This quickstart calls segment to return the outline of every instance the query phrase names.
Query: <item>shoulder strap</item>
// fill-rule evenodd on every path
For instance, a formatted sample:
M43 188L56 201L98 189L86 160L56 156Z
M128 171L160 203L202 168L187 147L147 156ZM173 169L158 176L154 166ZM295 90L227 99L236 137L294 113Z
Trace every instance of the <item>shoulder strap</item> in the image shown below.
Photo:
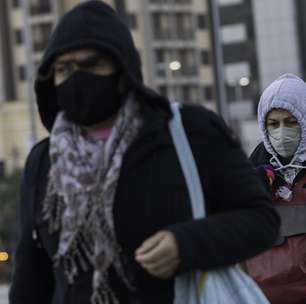
M205 209L205 201L201 184L196 164L183 126L179 107L179 103L173 102L171 104L171 108L173 115L172 119L169 122L169 128L183 173L186 181L191 202L193 217L196 219L203 218L206 216Z

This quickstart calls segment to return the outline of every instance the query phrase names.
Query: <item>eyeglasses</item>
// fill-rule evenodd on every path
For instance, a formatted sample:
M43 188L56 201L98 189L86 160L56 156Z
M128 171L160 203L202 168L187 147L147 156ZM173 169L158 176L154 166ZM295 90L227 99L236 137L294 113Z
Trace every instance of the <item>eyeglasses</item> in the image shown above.
M76 70L86 71L91 73L108 74L114 70L114 65L112 61L101 54L97 54L82 60L59 60L54 63L52 67L52 71L54 76L66 79L70 77Z

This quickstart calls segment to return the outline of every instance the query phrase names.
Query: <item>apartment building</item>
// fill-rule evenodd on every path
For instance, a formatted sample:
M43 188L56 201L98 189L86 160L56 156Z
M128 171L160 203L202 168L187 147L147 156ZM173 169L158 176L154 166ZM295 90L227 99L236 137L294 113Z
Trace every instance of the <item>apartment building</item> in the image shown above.
M36 110L35 115L31 115L28 100L28 91L29 85L27 77L28 60L27 53L27 45L25 39L25 31L26 25L29 25L31 37L30 54L34 64L32 79L34 79L35 70L39 63L53 27L55 23L62 14L82 0L27 0L28 6L27 18L24 14L24 0L1 0L0 3L0 166L3 166L3 160L5 160L5 166L9 171L15 168L23 166L25 158L32 145L31 121L35 120L37 140L46 136L46 132L40 123ZM114 1L109 0L108 3L114 6Z
M306 76L305 70L305 33L305 18L306 6L305 1L287 0L253 0L253 5L255 20L255 28L257 40L257 54L259 69L260 88L261 90L271 83L276 78L282 74L289 72L294 73L300 76Z
M211 43L209 4L207 0L116 0L107 2L116 8L130 27L142 59L145 83L173 99L188 103L196 103L203 104L216 110L214 88L214 73L212 63L213 53ZM231 113L238 113L238 117L249 115L252 110L251 84L241 83L241 78L254 84L257 80L256 66L251 42L253 35L250 0L219 0L221 20L221 29L225 66L227 91L230 101L236 101L231 108ZM5 74L10 75L11 91L11 100L25 100L27 96L27 82L26 75L27 63L23 31L25 22L20 1L4 0L7 14L6 26L7 30L3 31L6 41L4 51L11 55L10 62L5 69ZM78 0L29 0L29 22L31 27L33 58L34 64L38 65L55 21L68 9L82 1ZM249 54L241 59L241 50L246 50L248 46ZM240 103L245 98L249 98L249 102ZM229 20L228 13L232 16Z
M303 0L217 0L219 6L221 39L224 63L224 74L227 98L230 106L230 115L232 120L244 120L254 118L256 104L260 93L267 84L284 72L290 72L306 76L306 43L304 38L306 34L306 22L303 16L306 6ZM118 10L131 30L142 60L145 83L174 100L203 104L216 110L214 88L214 73L209 0L109 0L108 3ZM24 27L25 21L20 0L0 0L0 101L27 100L27 61L24 37ZM32 56L34 64L38 65L54 24L64 12L83 0L29 0L29 18L32 40Z
M10 31L8 11L8 1L0 1L0 90L1 88L0 95L0 102L4 100L13 99L15 98L15 87L14 78L12 72L12 67L13 63L11 43L10 35L8 34Z
M0 87L3 86L0 95L0 100L23 100L27 98L27 61L24 36L25 22L29 22L30 26L32 43L32 55L35 66L38 65L54 24L63 13L75 5L85 0L27 0L28 4L28 17L25 19L23 12L23 4L24 0L0 0ZM119 1L107 0L106 2L113 6ZM1 73L6 75L1 78Z
M171 98L185 102L202 103L206 101L211 107L213 99L213 74L210 62L211 62L211 47L208 22L208 12L207 1L199 0L128 0L120 2L124 2L124 8L127 22L131 29L142 59L143 65L143 70L145 82L163 94Z
M2 50L0 47L0 101L2 101L6 99L6 97L4 93L5 88L4 83L4 69L2 68L3 64L3 59L2 61L3 56L2 54Z
M210 32L209 7L208 0L111 0L107 2L114 6L125 18L132 31L143 61L143 70L146 83L174 99L195 102L212 102L214 98L214 88ZM302 13L305 9L304 0L273 0L269 1L259 0L217 0L220 6L221 28L220 28L223 46L227 95L229 101L251 101L257 98L258 94L266 84L282 72L288 71L304 75L306 68L304 35L306 26ZM15 100L26 98L26 60L23 37L24 20L21 8L21 0L3 0L0 4L0 59L0 64L5 77L0 77L1 88L0 98ZM83 0L28 0L30 4L29 12L32 36L33 59L36 65L38 64L54 23L65 11ZM273 13L277 10L278 14Z
M193 102L212 101L213 97L213 80L210 62L210 41L208 28L207 5L205 0L121 0L107 1L112 5L125 17L132 31L143 61L143 71L146 83L154 87L164 94L168 94L171 98L181 100ZM5 85L6 91L10 90L4 96L12 100L27 99L27 62L24 38L24 16L22 12L21 0L2 0L1 21L6 23L1 32L3 42L1 48L5 54L9 54L11 58L4 55L7 64L2 68L6 75L5 80L12 85ZM44 49L55 21L68 9L82 0L29 0L29 16L28 21L31 27L33 59L36 67L39 63Z
M252 0L219 0L220 22L220 29L223 49L225 82L227 95L227 100L229 101L231 118L235 120L250 118L254 116L254 103L258 96L258 68L256 48L257 41L254 29L254 21Z

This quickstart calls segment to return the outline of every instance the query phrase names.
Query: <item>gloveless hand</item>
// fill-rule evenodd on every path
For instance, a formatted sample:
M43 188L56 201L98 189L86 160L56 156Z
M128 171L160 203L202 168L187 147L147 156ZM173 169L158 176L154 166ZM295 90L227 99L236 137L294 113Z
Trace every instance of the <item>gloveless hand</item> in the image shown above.
M174 236L170 231L160 231L148 239L144 241L142 245L136 250L135 254L135 258L138 263L149 273L159 278L165 279L169 278L173 276L177 270L180 262L179 259L178 245Z

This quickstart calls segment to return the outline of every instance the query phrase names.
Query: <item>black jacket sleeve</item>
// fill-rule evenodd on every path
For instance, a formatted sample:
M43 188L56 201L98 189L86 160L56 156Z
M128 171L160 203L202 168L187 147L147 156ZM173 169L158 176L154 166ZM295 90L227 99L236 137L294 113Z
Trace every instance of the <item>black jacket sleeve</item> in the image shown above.
M35 181L36 169L38 169L41 146L35 146L29 156L25 168L20 194L20 208L19 212L21 232L17 248L15 254L13 278L9 296L9 304L47 304L51 302L53 291L53 278L52 263L44 249L39 247L32 236L33 226L33 218L32 213L34 201Z
M183 119L185 127L198 168L206 200L207 218L200 220L194 220L169 227L175 236L178 243L182 270L200 269L205 271L234 264L245 260L269 248L277 236L279 227L279 219L270 202L270 197L260 181L257 171L253 168L245 155L242 151L238 142L221 119L214 114L206 110L198 108L186 110ZM196 126L190 129L190 125Z
M271 186L265 168L264 170L264 165L270 164L269 163L269 159L270 161L271 156L266 150L262 141L254 150L251 154L249 158L251 162L256 169L264 186L267 191L271 192Z

